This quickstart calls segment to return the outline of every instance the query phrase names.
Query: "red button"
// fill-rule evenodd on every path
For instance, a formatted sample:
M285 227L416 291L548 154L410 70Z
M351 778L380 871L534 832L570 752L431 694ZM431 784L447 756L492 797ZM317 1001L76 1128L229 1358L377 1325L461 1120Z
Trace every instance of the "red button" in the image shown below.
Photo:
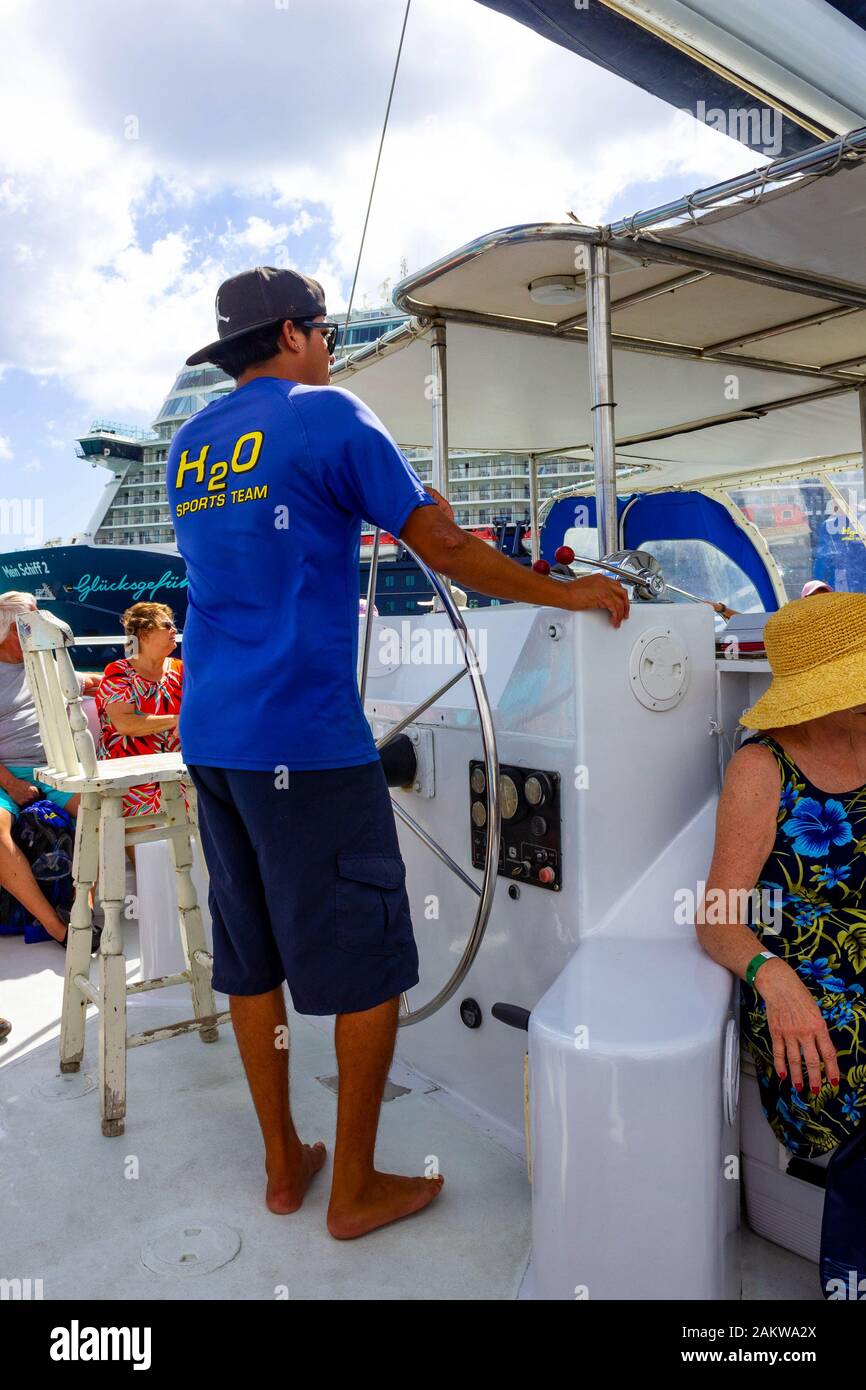
M556 876L553 868L547 866L540 869L538 873L538 879L540 883L548 884L554 881Z

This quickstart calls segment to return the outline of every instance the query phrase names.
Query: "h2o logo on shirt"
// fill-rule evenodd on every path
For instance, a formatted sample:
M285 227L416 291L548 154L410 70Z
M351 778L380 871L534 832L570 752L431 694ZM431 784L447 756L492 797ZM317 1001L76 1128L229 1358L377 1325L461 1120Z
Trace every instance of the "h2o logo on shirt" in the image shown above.
M199 486L205 483L207 473L207 495L179 503L175 509L178 517L189 511L224 505L226 498L226 481L229 473L244 474L254 468L260 456L264 438L263 431L252 431L241 436L236 440L230 461L216 459L207 467L207 459L212 446L208 443L204 445L196 458L190 459L188 450L183 450L178 463L174 486L179 490L184 489L189 474L194 475L194 483ZM235 489L230 493L232 502L256 500L267 496L267 485L255 488Z

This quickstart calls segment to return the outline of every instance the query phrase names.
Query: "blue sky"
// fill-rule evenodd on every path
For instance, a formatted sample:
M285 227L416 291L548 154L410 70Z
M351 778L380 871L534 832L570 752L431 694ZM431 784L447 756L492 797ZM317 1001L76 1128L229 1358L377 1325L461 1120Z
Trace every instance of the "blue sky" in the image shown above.
M75 437L98 416L149 425L185 356L213 336L213 297L220 279L254 263L290 264L324 282L331 311L346 305L405 0L170 0L79 0L63 7L41 0L6 0L0 26L6 78L0 96L0 285L4 306L0 335L0 499L22 499L31 526L0 534L0 548L8 549L84 530L106 477L74 456ZM754 154L471 0L414 0L355 303L381 303L383 283L399 280L402 258L411 272L484 231L517 222L560 219L571 209L585 221L605 221L751 168Z

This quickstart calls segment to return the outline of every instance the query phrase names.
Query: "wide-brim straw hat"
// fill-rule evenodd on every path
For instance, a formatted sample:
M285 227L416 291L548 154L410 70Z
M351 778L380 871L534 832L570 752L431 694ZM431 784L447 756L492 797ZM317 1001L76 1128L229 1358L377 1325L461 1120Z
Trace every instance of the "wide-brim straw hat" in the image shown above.
M740 717L742 725L755 730L790 726L866 703L866 593L828 592L789 602L767 620L763 638L774 679L764 695Z

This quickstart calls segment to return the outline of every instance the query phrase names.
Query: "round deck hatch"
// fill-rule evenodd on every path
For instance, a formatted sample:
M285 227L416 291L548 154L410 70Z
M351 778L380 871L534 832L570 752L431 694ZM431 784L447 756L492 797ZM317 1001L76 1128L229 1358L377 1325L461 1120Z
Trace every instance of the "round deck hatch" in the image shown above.
M689 659L684 644L666 627L654 627L645 631L635 643L630 654L629 673L631 688L638 701L648 709L661 711L671 709L680 702L688 688L689 672Z
M228 1263L237 1255L241 1245L240 1235L233 1228L218 1220L193 1221L167 1226L142 1248L140 1258L145 1267L158 1274L189 1278L206 1275Z

